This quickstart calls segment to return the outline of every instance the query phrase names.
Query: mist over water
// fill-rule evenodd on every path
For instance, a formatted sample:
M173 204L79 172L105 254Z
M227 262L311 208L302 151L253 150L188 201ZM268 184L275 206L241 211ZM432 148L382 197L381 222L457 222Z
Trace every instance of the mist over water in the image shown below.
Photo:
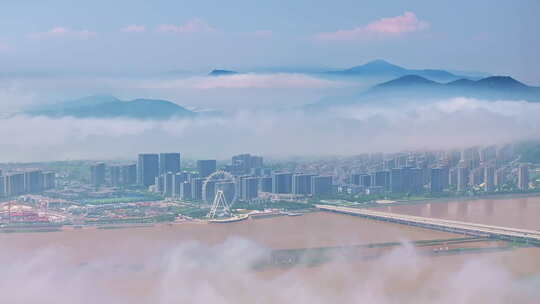
M226 303L326 303L332 302L385 303L534 303L540 295L537 285L540 277L519 278L508 269L499 256L492 256L423 258L418 256L412 247L408 246L395 250L375 261L366 262L336 261L321 266L258 270L250 268L253 263L267 254L268 249L247 239L234 237L213 245L204 244L196 241L176 242L150 251L151 255L143 261L131 261L130 257L119 254L105 257L96 255L80 264L73 255L75 250L52 244L31 252L21 252L11 247L4 241L0 246L0 256L3 261L10 261L0 269L0 300L4 303ZM135 251L142 244L128 241L121 242Z
M5 303L173 303L318 303L342 302L387 304L399 303L534 303L539 296L540 270L540 252L534 247L482 254L472 254L426 257L416 251L407 241L459 237L454 234L368 220L350 216L324 213L315 213L297 217L280 217L220 225L185 224L115 230L85 229L39 234L0 234L0 260L6 261L0 269L0 302ZM337 252L329 262L313 266L302 264L292 267L253 267L269 257L270 251L275 249L306 248L388 242L401 241L404 246L387 252L380 258L366 260L345 258Z

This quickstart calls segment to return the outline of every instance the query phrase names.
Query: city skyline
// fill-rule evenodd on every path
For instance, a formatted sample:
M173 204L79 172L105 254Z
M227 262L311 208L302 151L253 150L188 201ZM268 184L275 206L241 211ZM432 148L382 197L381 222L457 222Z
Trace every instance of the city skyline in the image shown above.
M451 1L303 0L291 1L213 0L0 0L0 258L5 261L0 270L0 303L139 303L357 303L536 303L540 297L540 72L537 66L540 49L540 0L455 0Z

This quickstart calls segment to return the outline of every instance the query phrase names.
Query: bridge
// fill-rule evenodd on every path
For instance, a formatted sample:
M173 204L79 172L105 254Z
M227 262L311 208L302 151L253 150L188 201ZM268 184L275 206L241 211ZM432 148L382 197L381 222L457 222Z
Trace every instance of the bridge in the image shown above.
M384 212L364 209L326 205L316 205L318 209L325 211L347 214L377 220L402 224L430 229L479 237L504 240L513 242L524 243L529 245L540 246L540 231L529 230L496 226L472 223L434 218L430 218L407 215Z

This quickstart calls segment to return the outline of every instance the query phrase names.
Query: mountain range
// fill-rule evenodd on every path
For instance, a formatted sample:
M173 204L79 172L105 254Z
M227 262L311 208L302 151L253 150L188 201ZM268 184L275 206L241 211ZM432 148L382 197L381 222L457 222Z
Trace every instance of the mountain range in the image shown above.
M368 90L352 96L336 97L328 97L310 106L324 106L339 105L370 102L371 103L390 103L394 101L422 101L462 97L473 98L487 100L521 100L531 102L540 102L540 87L529 86L514 79L508 76L494 76L483 78L478 80L460 79L445 83L438 82L416 75L407 75L374 86Z
M469 79L471 77L456 75L445 70L431 69L407 69L390 63L384 60L377 60L371 61L365 64L342 70L332 71L326 72L327 75L342 77L367 78L392 79L408 75L416 75L436 81L446 82L464 78Z
M91 118L123 118L146 119L154 119L152 120L167 119L177 117L183 118L194 117L197 113L189 110L170 101L154 99L136 99L128 101L121 100L113 96L103 95L97 95L28 110L24 114L35 116L62 117Z
M370 80L377 82L389 80L408 75L417 75L434 81L447 82L460 79L467 79L476 80L482 78L474 75L486 75L483 73L465 73L468 75L457 75L449 71L437 69L408 69L388 62L384 60L379 59L368 62L364 64L341 70L333 70L307 71L303 69L298 70L289 68L273 69L269 73L277 73L281 72L292 73L309 74L315 76L326 78L338 78ZM214 69L207 76L225 76L239 74L237 71L220 69Z

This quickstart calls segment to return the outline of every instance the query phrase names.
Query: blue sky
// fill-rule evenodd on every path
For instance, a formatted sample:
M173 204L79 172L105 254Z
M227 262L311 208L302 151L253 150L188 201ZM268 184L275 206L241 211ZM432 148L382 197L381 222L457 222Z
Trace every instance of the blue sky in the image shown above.
M224 68L248 70L260 67L285 66L310 68L354 66L376 58L382 58L403 66L414 68L443 68L457 70L472 70L513 76L530 84L540 85L540 71L538 61L540 50L540 1L312 1L167 1L117 0L113 1L23 0L0 0L0 65L5 73L26 72L54 73L61 72L92 73L121 73L176 70L205 71L212 68Z

